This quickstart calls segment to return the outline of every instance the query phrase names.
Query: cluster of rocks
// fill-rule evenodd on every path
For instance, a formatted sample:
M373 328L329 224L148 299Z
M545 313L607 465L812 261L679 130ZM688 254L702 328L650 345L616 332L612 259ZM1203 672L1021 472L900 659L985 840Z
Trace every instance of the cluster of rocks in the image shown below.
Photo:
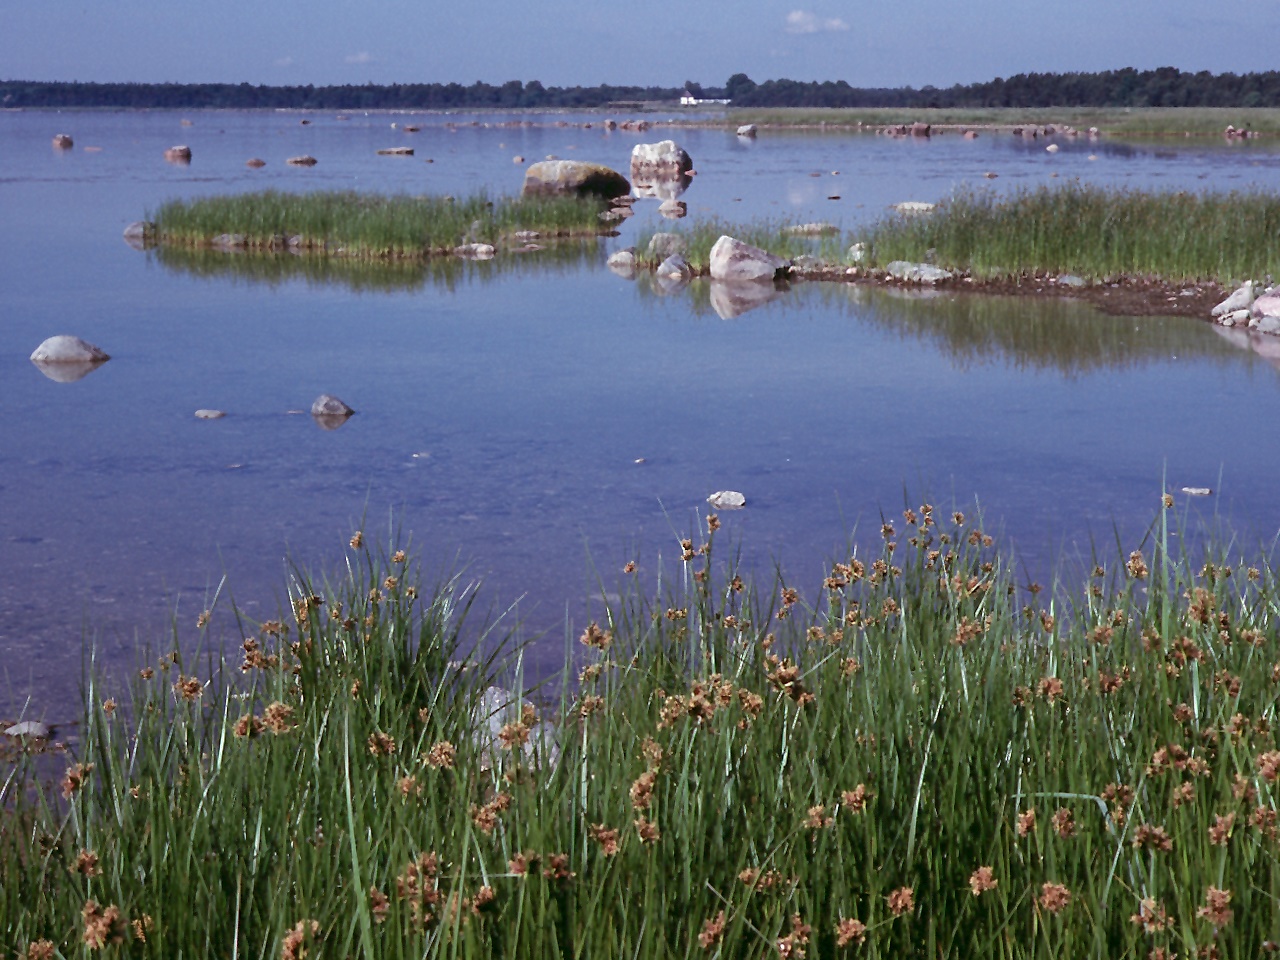
M1210 311L1214 322L1224 327L1245 327L1250 330L1265 334L1280 335L1280 288L1269 286L1264 289L1250 279Z
M1259 136L1259 132L1244 128L1237 128L1233 125L1229 124L1224 131L1224 137L1229 141L1255 138Z
M103 349L77 336L64 334L47 338L30 354L30 361L48 378L56 382L66 383L78 381L112 358ZM355 411L339 398L330 394L322 394L312 403L311 415L322 428L332 430L342 425ZM195 411L194 416L202 420L222 419L226 414L220 410L203 408Z

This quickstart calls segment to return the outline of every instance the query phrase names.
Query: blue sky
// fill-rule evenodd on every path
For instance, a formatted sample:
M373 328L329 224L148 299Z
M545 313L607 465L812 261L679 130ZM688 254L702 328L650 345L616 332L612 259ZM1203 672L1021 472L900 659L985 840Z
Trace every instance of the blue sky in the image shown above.
M493 0L441 3L436 0L252 0L193 3L176 0L0 0L0 79L178 82L215 81L292 84L539 80L548 85L723 83L731 73L745 72L755 79L846 80L856 86L949 85L1032 71L1088 71L1128 66L1242 72L1280 68L1280 0L1081 0L1033 3L1010 0L877 0L693 0L632 3L556 0L528 3Z

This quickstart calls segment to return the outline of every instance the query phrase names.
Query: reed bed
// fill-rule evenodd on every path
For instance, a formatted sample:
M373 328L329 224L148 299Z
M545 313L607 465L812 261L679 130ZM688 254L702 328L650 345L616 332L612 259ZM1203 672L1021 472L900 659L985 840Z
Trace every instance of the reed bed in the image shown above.
M298 238L295 246L353 257L373 258L420 257L446 253L464 242L499 244L520 230L534 230L546 236L582 236L602 233L599 203L573 198L492 198L482 192L465 197L362 194L351 191L320 191L303 194L268 191L167 202L147 218L154 222L160 242L194 246L210 245L216 237L237 236L250 248L283 248L290 238Z
M1076 184L1062 187L1027 190L1002 198L987 192L959 192L930 215L893 217L880 221L867 233L875 262L882 265L893 260L930 260L981 279L1068 273L1095 280L1122 277L1152 277L1173 283L1212 280L1227 282L1280 274L1280 195L1262 192L1198 193L1119 190Z
M837 272L851 265L848 242L860 241L866 250L856 266L874 274L893 261L929 262L979 280L1008 281L1026 277L1071 274L1095 282L1134 278L1176 284L1210 281L1225 284L1280 275L1280 195L1259 191L1220 193L1157 192L1073 185L1024 190L1002 197L988 191L961 190L927 214L892 214L849 236L806 237L788 234L783 223L768 220L735 225L714 219L691 223L678 229L685 242L684 255L696 272L707 272L710 247L724 233L783 257L809 256ZM658 259L646 252L652 233L639 237L638 258L653 267Z
M737 108L730 112L728 124L732 126L749 123L772 127L874 127L922 122L941 127L999 127L1067 125L1083 131L1096 126L1102 135L1119 137L1222 136L1228 125L1268 135L1280 133L1280 108L1211 108L1189 107L1139 108L903 108L837 108Z
M25 752L4 773L0 828L0 948L24 958L109 954L163 957L825 957L1140 958L1260 956L1280 941L1277 707L1280 616L1274 570L1215 555L1205 563L1172 553L1174 510L1165 507L1140 548L1101 563L1069 592L1015 586L1011 558L973 521L922 505L883 523L883 549L833 563L818 584L745 585L718 556L717 519L680 544L680 570L648 590L635 585L566 650L568 682L505 702L492 685L520 691L519 648L467 654L459 639L469 600L450 583L432 593L415 589L413 564L391 543L377 551L356 533L343 579L326 585L295 577L288 616L246 628L242 649L226 668L173 651L140 671L132 699L118 702L88 674L84 734L73 754ZM39 768L65 765L58 786L44 786Z

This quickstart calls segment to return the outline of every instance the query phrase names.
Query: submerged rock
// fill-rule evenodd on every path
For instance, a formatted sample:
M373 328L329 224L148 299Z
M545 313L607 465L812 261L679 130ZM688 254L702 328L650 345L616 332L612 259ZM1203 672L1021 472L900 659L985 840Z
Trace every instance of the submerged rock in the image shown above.
M905 261L893 261L886 266L886 272L889 277L902 281L911 283L934 284L944 280L950 279L955 275L951 272L931 264L917 263Z
M414 148L410 147L400 146L396 147L378 149L376 154L387 156L414 156Z
M633 280L637 274L637 259L633 248L627 248L615 252L608 257L607 266L610 271L624 279Z
M52 139L52 147L59 149L68 149L72 148L74 144L73 139L70 135L60 133L55 135Z
M1251 279L1238 288L1211 310L1211 317L1223 317L1234 313L1239 310L1250 308L1255 301L1255 291L1254 284Z
M709 257L710 275L714 280L742 280L772 279L789 266L788 261L726 235L720 237L712 247Z
M495 252L495 247L489 244L476 242L459 245L453 249L454 255L468 259L483 260L493 259Z
M51 733L50 728L44 723L37 721L22 721L7 728L3 731L5 735L16 738L25 737L36 739L47 739Z
M891 205L891 208L903 214L920 214L932 212L936 209L936 203L917 201L906 201Z
M668 279L687 280L693 277L693 270L680 253L673 253L661 262L655 271L655 275L661 279Z
M502 738L503 729L524 722L523 711L524 705L509 691L495 685L485 689L477 699L472 716L475 744L480 754L481 770L492 769L507 747ZM551 722L539 720L525 727L526 739L518 748L520 762L532 768L554 769L560 759L561 751L558 730Z
M715 492L708 497L706 502L716 509L727 510L744 508L746 502L743 494L737 491L726 490Z
M326 430L335 430L343 424L356 412L336 396L322 393L313 403L310 411L313 418L320 427Z
M219 419L224 417L225 413L220 410L203 408L195 411L194 415L196 419L209 420Z
M313 166L317 164L317 159L309 155L301 155L286 159L286 164L297 166Z
M745 138L756 138L758 131L757 125L753 124L745 124L739 126L736 131L737 136Z
M248 159L245 163L245 165L251 168L260 168L266 166L266 160L255 157Z
M571 160L538 161L527 168L522 189L522 196L563 195L595 196L607 199L624 195L630 192L630 183L623 175L602 164Z
M128 225L123 232L123 238L128 245L134 249L145 250L156 241L156 227L154 223L149 221L137 221Z
M166 149L164 153L164 160L175 163L189 163L192 156L192 152L190 147L185 145L177 145Z

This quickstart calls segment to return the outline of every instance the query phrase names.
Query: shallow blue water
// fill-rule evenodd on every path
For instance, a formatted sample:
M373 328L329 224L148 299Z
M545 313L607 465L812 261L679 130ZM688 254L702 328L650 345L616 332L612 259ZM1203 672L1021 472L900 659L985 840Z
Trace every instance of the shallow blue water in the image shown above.
M274 616L289 558L319 571L335 569L355 528L390 543L393 524L426 560L429 577L460 563L496 607L516 601L529 632L549 632L533 653L534 667L558 664L565 631L582 627L584 600L633 558L649 584L716 489L743 490L748 509L721 515L749 567L767 573L775 562L808 583L854 536L927 496L946 509L978 503L1024 561L1027 578L1045 579L1062 559L1141 534L1155 514L1162 486L1213 486L1215 497L1178 503L1194 524L1220 513L1246 548L1271 540L1280 528L1271 481L1278 464L1280 375L1263 357L1194 320L1105 318L1076 303L956 297L906 298L860 288L797 284L772 302L728 321L709 309L705 286L666 296L607 272L603 257L657 217L650 203L612 239L551 270L504 271L497 262L470 265L447 284L420 278L386 290L293 276L257 281L227 265L187 265L126 247L119 232L166 198L273 186L452 192L517 190L522 168L511 157L580 156L625 168L631 143L667 137L567 128L445 127L471 118L421 117L417 135L390 129L402 116L335 118L266 113L0 113L0 519L0 716L15 716L28 695L37 714L70 715L86 637L115 671L133 664L138 639L159 639L172 616L185 638L221 576L251 616ZM717 131L676 131L700 171L687 195L691 215L835 220L852 229L898 200L936 200L979 180L999 190L1048 181L1051 171L1101 182L1220 189L1280 186L1278 155L1262 148L1129 149L1068 142L1056 156L1007 136L910 142L872 136L765 136L749 144ZM26 356L53 333L74 333L104 347L114 359L76 384L45 380ZM359 414L331 433L300 414L321 391L341 395ZM195 153L189 168L164 164L162 149L185 141ZM321 160L309 171L284 167L282 158L307 151ZM375 157L376 148L409 142L415 158ZM72 152L49 149L57 131L77 138ZM222 421L196 421L200 407L226 410ZM260 172L242 166L249 155L270 161Z

